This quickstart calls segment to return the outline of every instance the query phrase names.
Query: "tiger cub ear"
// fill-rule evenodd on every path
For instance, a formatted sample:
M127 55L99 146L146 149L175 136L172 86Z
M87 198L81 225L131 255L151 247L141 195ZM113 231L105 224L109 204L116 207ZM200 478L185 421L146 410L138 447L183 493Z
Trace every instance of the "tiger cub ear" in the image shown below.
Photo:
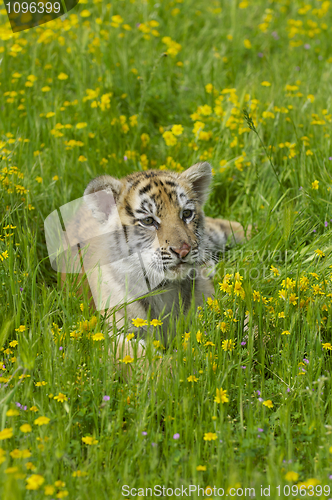
M124 183L119 180L108 175L103 175L96 178L90 182L84 192L84 200L92 212L93 216L100 222L102 223L106 221L114 208L115 208L117 199L118 199L120 194L124 187Z
M209 188L212 178L212 169L211 165L207 162L203 162L201 163L197 163L186 170L180 175L191 183L201 205L203 205L207 200L209 193Z

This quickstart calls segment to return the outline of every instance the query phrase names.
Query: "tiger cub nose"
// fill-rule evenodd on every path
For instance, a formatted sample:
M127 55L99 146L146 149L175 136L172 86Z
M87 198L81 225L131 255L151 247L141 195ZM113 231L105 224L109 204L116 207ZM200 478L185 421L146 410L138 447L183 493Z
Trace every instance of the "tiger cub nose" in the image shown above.
M185 242L184 242L180 248L178 248L170 247L170 250L174 253L180 258L182 259L188 255L191 249L191 246Z

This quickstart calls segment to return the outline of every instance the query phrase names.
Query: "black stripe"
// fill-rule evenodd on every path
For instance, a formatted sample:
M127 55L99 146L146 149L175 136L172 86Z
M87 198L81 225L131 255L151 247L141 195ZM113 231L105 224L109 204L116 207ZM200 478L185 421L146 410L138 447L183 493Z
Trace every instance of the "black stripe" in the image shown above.
M142 195L146 193L152 189L152 185L151 184L147 184L147 185L139 190L139 195Z
M127 202L125 208L127 215L128 215L134 218L134 215L131 208L130 207L128 203Z
M126 242L127 244L128 242L128 237L127 230L127 226L123 225L122 227L123 227L124 234Z

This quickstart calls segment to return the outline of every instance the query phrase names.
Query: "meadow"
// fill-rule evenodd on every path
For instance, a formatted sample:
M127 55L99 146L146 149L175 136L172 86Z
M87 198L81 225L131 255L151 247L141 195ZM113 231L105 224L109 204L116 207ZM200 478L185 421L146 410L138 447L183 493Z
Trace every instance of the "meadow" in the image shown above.
M223 487L224 495L246 497L246 488L255 488L256 498L299 498L310 496L332 499L332 239L332 97L332 4L328 1L255 0L227 1L178 0L159 2L146 0L82 1L66 16L30 30L12 34L4 6L0 12L0 89L1 93L0 134L0 498L6 500L67 498L72 500L130 498L156 485L168 487L163 497L177 498L176 488L202 487L191 498L219 498ZM93 311L87 297L75 295L75 283L61 291L60 278L51 267L45 243L44 220L53 210L81 196L90 179L105 172L121 178L134 170L159 169L182 170L203 159L213 166L213 189L205 208L206 215L232 219L253 227L251 240L222 254L215 279L216 292L201 309L179 319L174 340L166 350L155 342L148 353L149 367L142 376L137 358L121 363L132 375L119 378L119 366L107 355L110 342L103 314ZM248 332L242 331L245 314L251 316ZM158 327L149 326L152 338Z

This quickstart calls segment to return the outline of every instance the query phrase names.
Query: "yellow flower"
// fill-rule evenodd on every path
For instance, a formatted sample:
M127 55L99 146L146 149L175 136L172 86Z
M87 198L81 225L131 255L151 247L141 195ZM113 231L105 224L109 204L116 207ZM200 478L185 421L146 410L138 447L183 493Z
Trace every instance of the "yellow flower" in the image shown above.
M231 294L232 289L230 285L226 282L224 281L223 283L219 283L220 286L220 290L225 292Z
M39 411L37 407L36 406L32 406L31 408L30 406L30 411L37 412Z
M242 285L240 281L235 281L234 286L234 291L235 295L239 296L240 295L243 300L245 296L244 288L243 290Z
M80 13L80 15L81 17L86 18L90 16L91 14L89 10L85 9Z
M141 318L135 318L137 319L132 319L132 322L135 327L140 327L145 326L147 325L147 321Z
M321 483L320 482L318 479L314 478L310 478L306 480L306 481L301 483L301 482L297 484L297 487L300 488L302 486L306 488L310 487L308 486L313 486L313 487Z
M199 465L196 467L197 472L198 471L206 471L207 468L205 467L207 466Z
M154 319L150 321L150 324L155 327L157 326L161 326L163 323L163 322L157 319Z
M68 399L66 395L60 392L59 392L58 396L55 396L54 399L59 402L63 403L64 401L68 401Z
M292 278L287 277L285 281L284 279L282 282L282 287L289 289L289 288L293 289L296 283L295 280L290 279Z
M332 350L332 346L330 342L326 342L328 343L322 343L322 347L326 350Z
M234 275L234 279L242 282L243 280L243 276L241 276L239 272L236 272Z
M4 428L0 433L0 440L8 439L12 437L13 435L13 428Z
M295 306L297 304L297 300L298 298L295 293L291 293L289 299L290 303L291 303Z
M119 361L122 362L126 364L130 363L134 361L134 358L130 357L132 356L127 355L121 360Z
M32 430L32 428L30 424L24 424L20 426L20 430L25 433L31 432Z
M18 416L20 414L18 410L16 409L10 409L6 412L6 416L10 417L14 416Z
M210 441L218 439L217 438L217 434L215 433L209 432L204 434L204 440L206 441Z
M205 125L206 124L200 121L195 121L194 125L194 129L193 127L192 131L195 136L199 133L197 132L199 132L204 129Z
M324 254L320 249L316 249L315 252L319 257L323 257L325 256L325 252Z
M28 478L26 479L27 483L26 489L31 490L35 490L39 489L42 484L43 484L45 480L42 476L37 474L33 474Z
M92 336L93 341L100 341L105 339L105 338L104 334L100 332L101 333L97 333Z
M274 275L275 276L279 276L280 274L279 270L275 267L274 267L272 264L270 268Z
M64 80L68 79L68 75L62 72L58 75L58 79L60 80Z
M178 143L176 138L171 131L167 131L163 133L163 137L167 146L173 146Z
M141 136L141 140L143 144L141 145L145 146L149 143L150 139L149 135L145 133L144 132Z
M160 340L155 340L154 339L153 344L156 349L160 349L160 348L164 349L164 348L160 342Z
M43 381L40 382L40 381L34 384L36 385L34 386L39 387L44 386L48 383L47 382Z
M127 342L134 338L135 336L135 334L134 333L130 333L132 334L128 334L126 337L126 340Z
M189 382L197 382L198 380L198 378L193 375L192 375L188 377L187 380Z
M315 284L317 285L312 285L312 287L314 295L318 295L316 294L321 293L321 289L319 285Z
M183 133L183 129L182 125L173 125L171 131L174 135L178 136L182 134Z
M53 484L58 488L64 488L66 484L66 483L60 480L58 480Z
M245 38L244 43L245 48L250 49L252 46L251 42L249 41L251 40L246 39Z
M38 176L37 175L36 180L38 183L42 183L43 181L42 177Z
M87 472L79 470L76 470L78 471L74 471L72 474L72 477L80 477L87 476L88 474Z
M290 471L286 473L285 478L288 481L297 481L299 476L298 472Z
M60 499L63 498L67 497L69 494L70 493L66 490L62 490L61 492L60 490L56 496L56 498Z
M31 462L27 462L25 465L27 469L28 470L32 470L32 471L36 469L36 466Z
M290 331L286 330L282 332L281 335L290 335Z
M45 86L41 88L42 92L48 92L52 89L48 86Z
M52 485L46 485L44 488L44 494L48 496L54 495L53 494L55 491L55 487Z
M113 15L111 19L112 19L113 22L118 24L122 24L124 20L123 19L120 15Z
M267 81L264 81L260 84L263 86L267 87L271 86L271 83Z
M22 454L21 456L21 450L17 449L15 449L10 452L10 456L15 459L16 458L21 458Z
M316 181L312 182L312 186L311 184L312 189L318 190L319 186L319 182L318 180L314 180Z
M314 277L314 278L318 280L319 278L318 274L313 272L312 272L308 274L310 274L310 275Z
M196 339L198 343L201 343L202 341L202 334L199 330L196 334Z
M221 387L220 389L216 389L216 396L214 400L215 402L219 404L222 403L229 402L229 400L227 394L227 390L223 390Z
M17 472L18 472L18 467L10 467L6 469L5 468L5 473L8 474L13 474Z
M231 339L229 340L227 339L222 342L222 349L225 351L232 351L235 347L235 342Z
M223 321L221 322L219 322L218 327L219 329L220 327L220 329L224 334L227 330L227 323Z
M213 85L210 83L206 85L205 84L205 89L207 93L212 93L213 89Z
M88 445L93 445L99 443L97 442L99 441L94 438L90 436L84 436L86 437L82 437L82 442Z
M50 421L49 417L41 416L39 417L34 421L35 425L36 425L40 426L48 424Z
M263 402L263 405L271 409L272 407L273 409L273 404L271 400L267 400Z
M15 331L22 332L24 332L26 329L25 325L20 325L18 329L15 329Z
M137 122L138 124L137 119L138 115L133 115L129 117L130 125L132 127L137 126Z

